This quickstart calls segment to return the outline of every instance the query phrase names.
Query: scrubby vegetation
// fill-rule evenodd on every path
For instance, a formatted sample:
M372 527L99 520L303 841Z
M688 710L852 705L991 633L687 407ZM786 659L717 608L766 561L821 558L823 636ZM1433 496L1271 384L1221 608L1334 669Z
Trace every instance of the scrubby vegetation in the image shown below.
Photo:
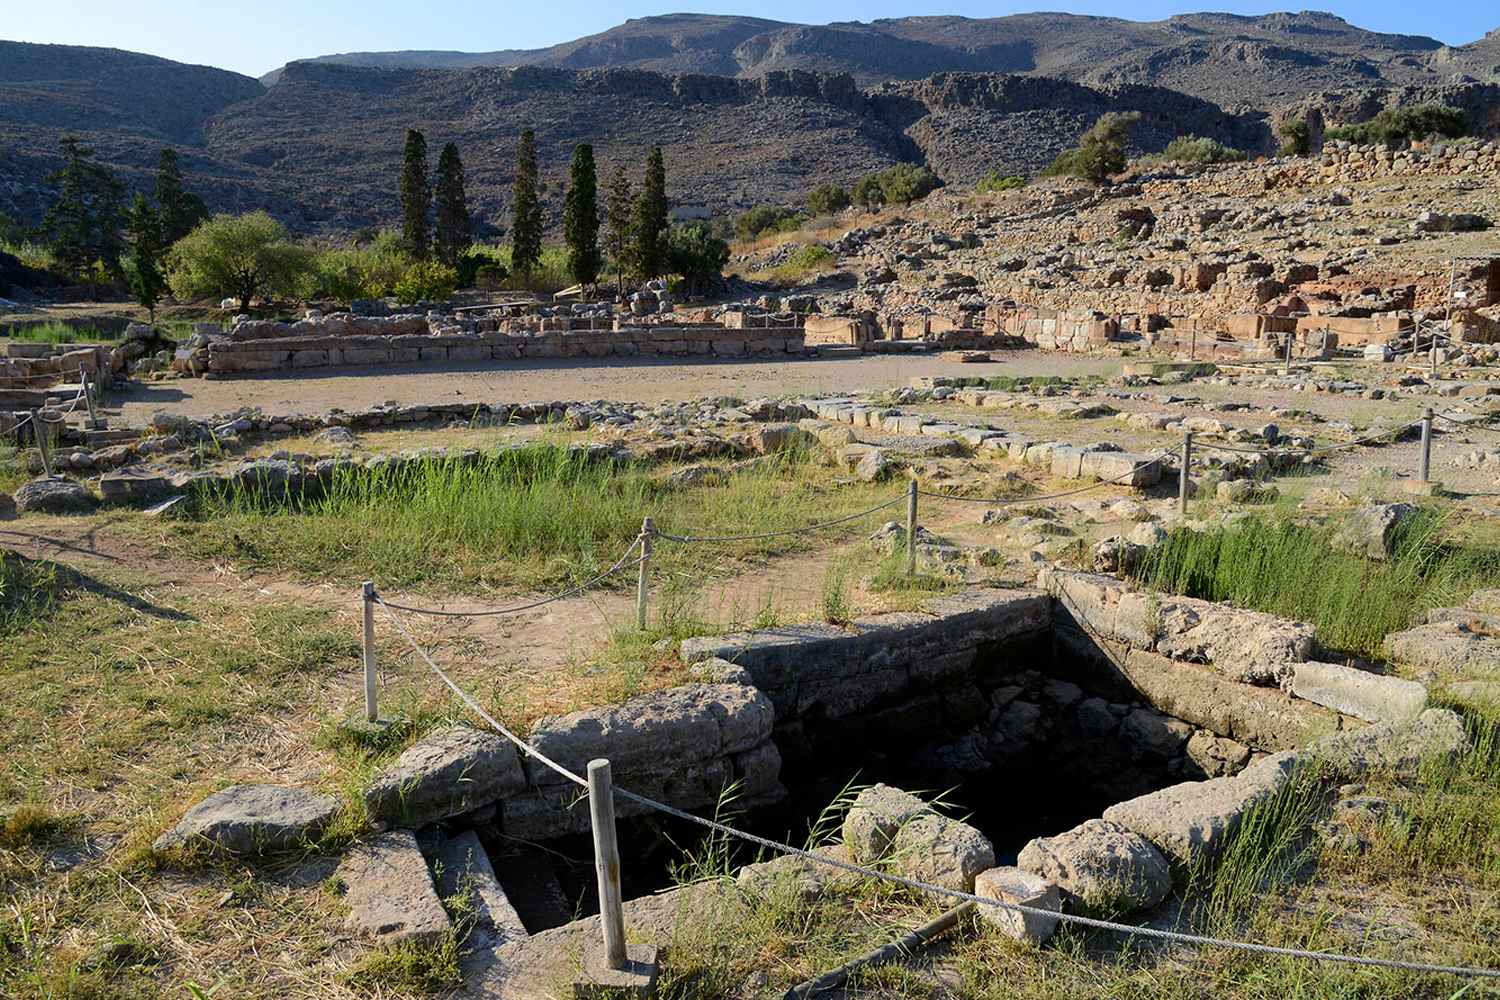
M1347 141L1358 144L1377 143L1391 145L1422 140L1435 136L1458 138L1467 133L1467 119L1461 110L1443 105L1424 103L1412 106L1385 109L1369 121L1327 128L1325 134L1326 139Z
M1211 163L1237 162L1245 158L1244 152L1227 146L1209 137L1200 138L1192 135L1178 137L1168 144L1161 155L1163 159L1182 162Z
M1115 113L1110 112L1101 116L1091 128L1082 135L1079 147L1063 150L1043 172L1044 176L1070 175L1084 178L1095 184L1101 184L1111 176L1124 171L1126 164L1124 140L1141 118L1138 112Z
M976 193L994 193L1023 188L1027 183L1026 178L1018 176L1001 176L998 171L992 171L975 186Z

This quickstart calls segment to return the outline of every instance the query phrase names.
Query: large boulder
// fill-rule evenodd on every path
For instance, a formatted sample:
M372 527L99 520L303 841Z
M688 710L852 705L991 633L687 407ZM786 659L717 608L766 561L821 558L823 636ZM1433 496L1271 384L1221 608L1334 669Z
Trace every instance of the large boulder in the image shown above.
M400 822L417 827L486 806L526 788L527 782L515 749L505 738L462 724L432 734L404 751L394 764L377 774L366 791L366 804L372 819Z
M1033 839L1019 853L1017 866L1058 885L1070 903L1128 912L1157 906L1173 889L1169 863L1147 839L1120 824L1096 818L1057 836Z
M894 786L878 784L861 791L845 817L842 836L853 857L863 863L873 862L893 853L904 875L935 886L962 891L972 891L976 874L994 866L994 850L989 840L973 827L940 814L926 802ZM934 894L935 902L948 898Z
M885 855L895 842L896 834L903 825L930 808L923 800L900 789L880 782L861 791L846 814L842 829L844 841L856 859L862 862L877 860Z
M190 810L175 826L158 837L152 848L159 850L203 847L215 854L244 855L298 848L318 838L337 812L339 803L332 797L274 785L235 785L213 794Z
M41 512L57 514L88 513L95 509L95 500L92 494L79 483L60 477L42 477L23 484L14 494L14 503L17 509L23 512Z

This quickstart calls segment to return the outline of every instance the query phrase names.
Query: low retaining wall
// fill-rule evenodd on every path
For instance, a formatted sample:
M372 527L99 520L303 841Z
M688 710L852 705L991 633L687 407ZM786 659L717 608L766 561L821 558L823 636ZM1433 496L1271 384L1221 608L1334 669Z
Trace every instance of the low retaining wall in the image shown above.
M294 324L242 322L224 336L207 335L203 344L178 350L177 367L194 374L224 374L321 367L402 364L430 361L469 361L553 358L663 356L739 356L749 354L801 354L805 346L802 328L792 325L734 328L716 324L643 325L614 324L614 329L596 329L564 318L525 325L484 320L457 323L449 317L412 315L376 318L339 314Z

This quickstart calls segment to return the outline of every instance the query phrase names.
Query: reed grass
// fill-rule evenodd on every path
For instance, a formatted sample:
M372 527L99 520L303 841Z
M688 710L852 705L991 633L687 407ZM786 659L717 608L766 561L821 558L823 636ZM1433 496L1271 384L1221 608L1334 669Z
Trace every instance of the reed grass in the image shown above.
M54 320L42 323L16 327L6 332L3 336L13 341L58 344L89 343L114 343L120 339L119 335L108 333L93 326L74 326Z
M1376 561L1345 550L1336 542L1340 523L1310 524L1276 513L1243 521L1228 529L1203 532L1179 527L1133 572L1135 582L1156 590L1214 601L1220 601L1313 623L1324 646L1378 659L1385 634L1416 624L1431 608L1462 602L1474 591L1500 580L1500 548L1475 538L1468 524L1455 514L1421 512L1396 529L1390 558Z
M227 489L202 499L196 517L180 526L181 535L198 554L320 579L377 580L381 585L411 589L445 587L488 592L519 587L562 588L588 580L614 564L639 531L648 513L662 532L703 536L756 534L825 521L886 500L889 488L862 484L833 487L810 452L789 453L779 462L729 475L724 486L681 488L645 466L594 460L561 444L535 443L468 462L450 457L431 457L406 470L350 469L336 476L324 497L279 500L251 491ZM861 530L861 520L810 536L789 536L755 541L683 545L659 540L652 572L669 573L687 567L700 574L714 574L725 560L792 551Z

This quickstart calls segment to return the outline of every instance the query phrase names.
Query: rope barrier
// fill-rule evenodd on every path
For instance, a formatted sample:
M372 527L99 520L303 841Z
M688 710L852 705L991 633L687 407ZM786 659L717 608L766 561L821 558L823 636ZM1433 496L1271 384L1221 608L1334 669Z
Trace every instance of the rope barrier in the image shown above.
M397 604L388 604L376 593L371 595L387 608L437 617L475 618L517 613L541 607L581 593L615 573L638 565L648 557L642 556L630 562L626 561L642 540L638 537L612 567L587 582L563 592L535 602L513 607L480 611L454 611L422 608Z
M1494 415L1474 415L1483 417L1475 421L1458 420L1446 414L1435 413L1434 416L1450 424L1467 430L1472 429L1490 431L1500 431L1500 416Z
M814 864L825 865L917 891L1091 928L1180 943L1319 961L1471 977L1500 979L1500 971L1431 964L1259 944L1121 923L1018 904L939 886L833 858L731 827L616 786L613 793L659 812L782 854L797 857ZM435 663L395 615L393 609L376 595L375 599L385 610L400 633L443 682L486 722L522 752L578 786L588 787L587 780L544 755L489 715Z
M1033 503L1059 499L1081 494L1113 484L1134 476L1142 469L1161 462L1165 458L1170 456L1164 454L1153 457L1150 461L1109 479L1099 481L1084 487L1056 494L995 499L976 497L968 497L949 494L936 493L918 489L916 494L936 499L967 502L984 503L992 506L1022 503Z
M587 788L587 780L553 761L521 739L486 712L432 660L395 615L393 608L376 594L372 598L383 607L394 625L418 654L447 686L455 692L476 714L524 753L575 783Z
M700 542L720 542L757 540L803 533L833 526L857 519L907 500L908 494L904 492L893 499L863 511L833 520L797 528L765 533L736 536L677 536L653 530L652 534L656 537L668 541L683 543Z

